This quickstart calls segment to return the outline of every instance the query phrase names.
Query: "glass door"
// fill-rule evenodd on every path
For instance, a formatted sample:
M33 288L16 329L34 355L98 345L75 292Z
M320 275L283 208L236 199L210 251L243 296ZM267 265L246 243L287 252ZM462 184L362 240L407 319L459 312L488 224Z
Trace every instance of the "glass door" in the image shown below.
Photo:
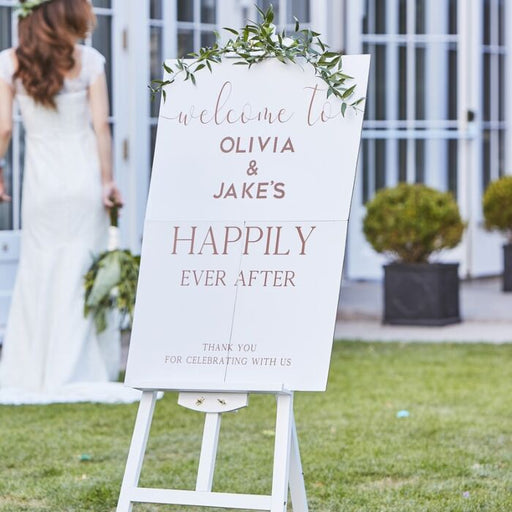
M362 234L362 222L365 212L364 204L381 188L392 186L399 182L424 183L440 190L453 192L468 225L462 245L442 257L459 262L464 275L480 275L497 271L496 260L483 241L490 242L492 237L483 231L481 221L481 199L484 187L489 180L503 172L504 128L504 72L505 3L501 0L368 0L357 2L348 0L347 5L348 40L347 49L349 53L370 53L372 57L361 157L349 230L348 272L351 277L380 278L383 259L372 250ZM486 247L487 257L479 253L479 248Z

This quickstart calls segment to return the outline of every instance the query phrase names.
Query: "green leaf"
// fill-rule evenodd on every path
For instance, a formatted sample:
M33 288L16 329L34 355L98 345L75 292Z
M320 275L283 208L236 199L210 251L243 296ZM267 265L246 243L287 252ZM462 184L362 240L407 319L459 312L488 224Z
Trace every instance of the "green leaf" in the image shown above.
M343 117L345 117L345 113L347 108L347 105L344 101L341 105L341 113Z
M352 95L356 87L356 85L354 85L350 87L343 93L342 98L342 99L346 99Z
M239 32L236 30L232 28L227 27L223 27L223 30L225 30L230 32L237 36L239 35Z

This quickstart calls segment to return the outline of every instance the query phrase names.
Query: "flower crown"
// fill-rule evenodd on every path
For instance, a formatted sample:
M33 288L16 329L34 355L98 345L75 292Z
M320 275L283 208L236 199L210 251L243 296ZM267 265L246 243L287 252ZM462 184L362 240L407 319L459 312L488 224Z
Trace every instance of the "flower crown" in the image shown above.
M18 4L16 7L15 13L20 19L28 17L32 13L34 9L47 2L52 0L28 0Z

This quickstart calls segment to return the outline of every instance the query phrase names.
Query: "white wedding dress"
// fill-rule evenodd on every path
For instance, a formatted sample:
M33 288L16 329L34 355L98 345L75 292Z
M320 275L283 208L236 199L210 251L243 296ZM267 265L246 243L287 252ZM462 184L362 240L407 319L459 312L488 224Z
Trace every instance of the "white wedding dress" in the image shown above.
M120 340L118 326L112 325L100 336L96 335L94 323L83 315L83 276L91 264L92 256L106 249L108 232L108 215L102 204L99 160L95 137L90 124L88 86L104 72L104 57L91 47L79 46L81 54L81 71L78 77L66 81L63 90L56 97L57 111L37 105L24 91L20 82L12 80L13 70L12 49L0 52L0 78L13 86L21 112L25 131L25 162L22 193L22 224L20 260L2 352L0 371L0 404L15 404L91 401L98 402L131 402L139 399L141 393L112 380L117 379L120 361Z

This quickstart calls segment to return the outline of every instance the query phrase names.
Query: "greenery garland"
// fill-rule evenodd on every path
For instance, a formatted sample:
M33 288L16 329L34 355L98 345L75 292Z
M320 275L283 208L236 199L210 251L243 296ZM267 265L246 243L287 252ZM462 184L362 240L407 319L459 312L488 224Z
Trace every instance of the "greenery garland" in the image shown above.
M298 63L301 59L313 66L316 75L327 84L327 97L334 96L341 100L341 112L343 116L349 106L355 109L365 98L354 98L356 86L346 84L353 78L342 71L342 55L328 50L328 46L319 39L320 34L309 29L301 29L299 22L295 17L295 31L287 36L284 30L278 34L273 23L274 15L272 4L265 12L256 6L261 19L260 23L250 22L239 31L231 28L223 28L234 35L222 47L219 43L220 35L215 31L216 43L211 47L201 48L198 53L191 53L187 55L193 62L188 61L184 58L177 59L175 69L163 62L164 71L173 76L166 80L152 80L150 87L152 97L161 92L165 102L166 96L165 87L173 83L179 74L185 74L185 79L196 84L196 73L206 67L212 73L212 65L221 62L224 56L238 57L234 64L251 66L273 56L283 63Z

